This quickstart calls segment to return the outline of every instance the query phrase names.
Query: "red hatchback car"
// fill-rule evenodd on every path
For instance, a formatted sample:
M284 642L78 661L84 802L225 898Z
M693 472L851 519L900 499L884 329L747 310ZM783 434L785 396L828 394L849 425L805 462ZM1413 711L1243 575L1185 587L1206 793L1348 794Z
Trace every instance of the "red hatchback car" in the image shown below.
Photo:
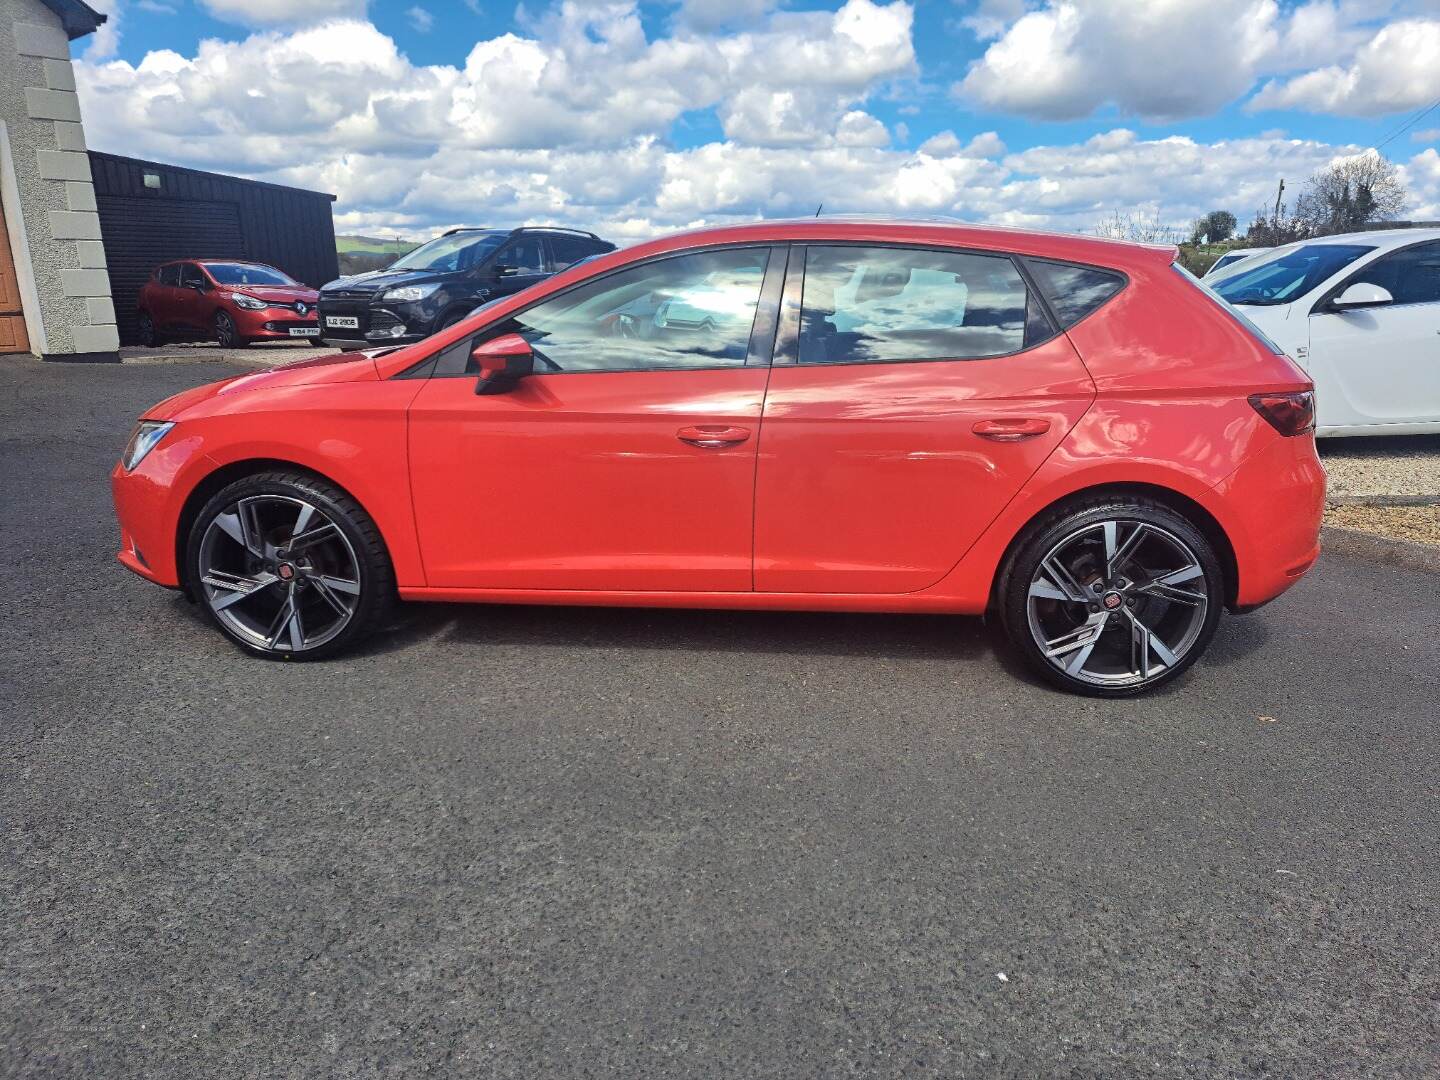
M166 263L156 268L141 290L137 302L138 331L141 345L154 347L168 338L211 339L226 347L238 347L265 340L318 339L320 333L317 315L318 291L293 279L276 268L264 264L232 260L195 260Z
M303 659L332 655L383 624L393 599L995 614L1021 656L1055 685L1100 697L1133 694L1171 680L1201 656L1224 609L1251 610L1291 587L1315 562L1324 492L1309 379L1251 325L1174 263L1174 249L954 224L819 219L746 225L680 234L601 256L488 306L435 337L391 351L325 357L186 391L147 411L112 475L126 566L154 582L183 589L226 636L253 656Z

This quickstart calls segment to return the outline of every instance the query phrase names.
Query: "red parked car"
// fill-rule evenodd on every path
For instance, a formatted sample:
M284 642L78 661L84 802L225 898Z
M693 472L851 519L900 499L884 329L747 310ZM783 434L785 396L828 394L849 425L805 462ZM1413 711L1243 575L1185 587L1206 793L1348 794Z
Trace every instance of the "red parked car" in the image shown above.
M393 351L319 358L190 390L148 410L113 474L124 565L155 582L183 589L227 637L253 656L305 659L333 655L383 624L393 599L994 614L1025 661L1061 688L1104 697L1135 693L1171 680L1201 656L1224 609L1254 609L1289 588L1315 563L1324 492L1309 379L1250 324L1174 263L1174 249L964 225L819 219L700 230L609 253L492 304L429 339Z
M233 260L191 260L166 263L156 268L141 290L137 301L140 344L151 348L169 338L210 339L225 347L237 347L264 340L318 339L320 334L317 316L318 291L294 280L278 269L264 264Z

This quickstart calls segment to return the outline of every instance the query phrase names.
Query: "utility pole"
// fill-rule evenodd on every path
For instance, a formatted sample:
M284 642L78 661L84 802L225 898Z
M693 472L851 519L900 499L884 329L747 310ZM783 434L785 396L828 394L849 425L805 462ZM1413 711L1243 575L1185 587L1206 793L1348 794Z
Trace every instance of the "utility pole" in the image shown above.
M1281 201L1285 187L1284 178L1280 178L1273 216L1273 220L1278 221L1280 212Z

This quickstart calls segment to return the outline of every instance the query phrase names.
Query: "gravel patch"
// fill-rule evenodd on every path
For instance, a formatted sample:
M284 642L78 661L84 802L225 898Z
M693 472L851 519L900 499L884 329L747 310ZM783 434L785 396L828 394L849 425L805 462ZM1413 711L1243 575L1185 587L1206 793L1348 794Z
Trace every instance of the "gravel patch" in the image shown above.
M1406 497L1410 499L1431 499L1440 504L1440 436L1395 436L1389 437L1327 439L1319 441L1319 449L1328 477L1328 496L1332 504L1384 497Z
M1345 526L1384 536L1440 546L1440 506L1397 506L1347 505L1330 507L1326 515L1327 524Z

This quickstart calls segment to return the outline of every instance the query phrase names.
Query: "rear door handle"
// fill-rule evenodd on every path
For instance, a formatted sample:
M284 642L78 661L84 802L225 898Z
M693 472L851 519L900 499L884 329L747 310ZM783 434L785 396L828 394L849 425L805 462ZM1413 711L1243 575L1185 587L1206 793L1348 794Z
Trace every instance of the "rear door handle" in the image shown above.
M1042 418L1000 418L979 421L975 423L972 429L977 436L996 442L1017 442L1045 434L1050 429L1050 421Z
M746 441L750 435L750 430L746 428L716 425L698 425L681 428L677 433L677 437L682 441L698 447L710 449L737 445Z

